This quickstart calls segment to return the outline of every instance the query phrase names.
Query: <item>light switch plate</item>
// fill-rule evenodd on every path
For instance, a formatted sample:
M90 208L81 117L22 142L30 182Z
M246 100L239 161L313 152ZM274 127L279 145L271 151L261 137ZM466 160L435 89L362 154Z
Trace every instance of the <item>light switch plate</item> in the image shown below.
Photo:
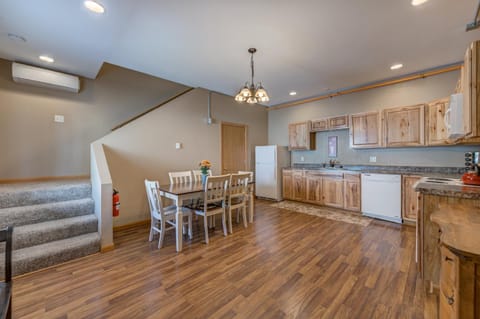
M181 149L182 145L182 144L178 142L175 144L175 148L177 149Z
M377 162L377 160L376 156L370 156L369 161L369 162L373 163Z
M62 115L54 115L54 122L59 123L64 123L64 116Z
M305 158L304 160L304 156L301 156L300 159L301 162L304 162Z

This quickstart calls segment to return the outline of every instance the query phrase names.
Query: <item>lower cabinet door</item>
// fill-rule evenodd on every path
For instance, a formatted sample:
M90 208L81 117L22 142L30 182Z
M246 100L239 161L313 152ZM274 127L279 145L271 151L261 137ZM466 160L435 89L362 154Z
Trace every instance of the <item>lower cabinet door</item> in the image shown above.
M343 178L324 177L322 180L322 193L323 205L328 206L339 208L344 208L343 183Z

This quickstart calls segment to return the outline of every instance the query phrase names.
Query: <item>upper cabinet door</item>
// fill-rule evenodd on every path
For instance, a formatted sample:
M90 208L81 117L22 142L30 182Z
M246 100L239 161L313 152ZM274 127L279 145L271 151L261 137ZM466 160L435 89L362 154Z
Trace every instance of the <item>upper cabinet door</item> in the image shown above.
M355 114L350 116L350 146L353 148L375 148L382 147L381 128L381 117L380 112L376 111L375 112L371 112Z
M345 129L349 127L349 120L348 115L344 115L340 116L332 117L328 118L328 126L330 130L343 129Z
M462 83L464 106L463 105L465 138L471 138L478 137L480 132L480 113L478 105L478 97L480 93L480 89L479 85L480 81L480 41L476 41L469 46L465 55L464 67L462 75Z
M326 131L329 129L328 124L328 119L324 118L325 119L320 119L314 120L312 121L312 125L311 130L316 132L317 131Z
M289 150L315 150L315 133L311 133L311 124L310 120L305 122L302 122L289 124Z
M413 106L393 108L384 110L385 130L385 146L390 147L419 146L425 145L424 121L425 121L425 106L423 104Z
M426 131L427 145L446 145L454 143L448 140L448 134L444 118L449 105L450 98L445 98L440 100L432 102L427 105L427 110Z

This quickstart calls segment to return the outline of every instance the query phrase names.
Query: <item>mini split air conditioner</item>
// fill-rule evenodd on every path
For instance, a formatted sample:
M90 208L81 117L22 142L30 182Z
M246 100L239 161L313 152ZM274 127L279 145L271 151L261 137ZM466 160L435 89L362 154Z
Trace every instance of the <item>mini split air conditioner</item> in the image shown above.
M78 93L80 89L80 84L79 77L66 74L54 71L13 62L12 65L12 72L13 80L18 83L22 83L30 85L50 88L68 91L71 92Z

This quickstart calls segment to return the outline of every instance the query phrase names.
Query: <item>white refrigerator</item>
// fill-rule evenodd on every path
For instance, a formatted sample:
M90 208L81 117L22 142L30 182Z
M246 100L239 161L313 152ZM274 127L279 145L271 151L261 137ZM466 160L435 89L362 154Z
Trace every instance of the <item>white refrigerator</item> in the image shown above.
M255 149L255 195L258 197L276 200L278 201L282 200L282 168L289 167L290 165L290 153L287 148L287 147L275 145L268 145L266 146L257 146Z

